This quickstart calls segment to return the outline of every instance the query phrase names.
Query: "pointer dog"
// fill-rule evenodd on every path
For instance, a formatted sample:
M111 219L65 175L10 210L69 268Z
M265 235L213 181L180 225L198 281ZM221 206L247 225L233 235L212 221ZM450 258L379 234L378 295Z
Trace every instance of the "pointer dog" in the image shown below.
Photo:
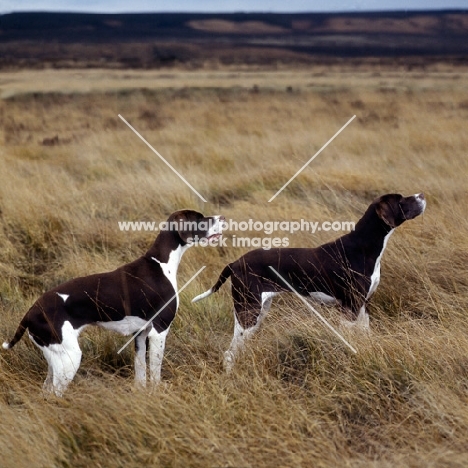
M145 327L136 339L135 368L135 382L146 386L146 338L149 338L150 376L152 383L159 383L166 336L177 311L178 303L176 275L181 257L194 240L218 237L221 233L221 225L224 218L219 216L205 217L196 211L182 210L172 214L166 222L167 229L161 231L150 249L142 257L111 272L77 278L56 287L40 297L23 318L12 340L3 344L3 349L10 349L18 342L27 328L31 340L42 350L48 363L48 374L44 384L44 391L61 396L74 377L79 367L82 354L78 341L79 334L87 325L95 325L127 335L134 333Z
M292 291L281 278L285 279L299 294L321 302L341 305L348 318L354 319L356 324L364 328L369 328L369 318L365 308L367 302L375 291L380 281L380 263L383 252L394 229L405 221L422 214L426 206L425 196L421 193L407 197L397 194L387 194L376 199L355 226L355 230L334 241L315 248L281 248L267 250L259 249L251 251L225 267L215 285L206 292L195 297L191 302L196 302L207 297L217 291L227 279L231 277L235 322L233 338L224 360L226 370L231 370L237 353L246 339L256 331L270 308L273 297L279 293ZM274 267L280 278L270 267Z

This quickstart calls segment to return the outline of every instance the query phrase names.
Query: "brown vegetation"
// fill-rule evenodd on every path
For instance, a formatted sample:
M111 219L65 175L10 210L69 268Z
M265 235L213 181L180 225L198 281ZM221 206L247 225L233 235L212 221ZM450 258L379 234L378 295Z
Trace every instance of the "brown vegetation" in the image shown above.
M117 355L126 338L99 329L87 329L80 338L84 356L80 371L63 399L44 400L40 389L46 373L46 362L26 336L12 351L0 353L1 466L149 466L199 467L466 466L468 426L468 325L466 314L468 304L467 175L468 117L465 70L434 69L412 72L380 68L356 69L322 68L309 70L176 72L172 75L122 72L50 72L1 75L0 128L0 257L1 341L10 338L24 312L42 292L72 277L109 270L140 255L153 240L155 232L119 232L118 220L164 220L171 211L185 207L238 220L356 220L374 197L387 192L425 192L429 204L424 216L402 226L392 237L383 259L381 284L369 308L372 334L347 336L359 353L354 355L323 328L298 300L287 296L276 301L262 331L250 343L232 376L223 373L221 360L232 333L232 305L227 285L216 295L193 306L189 300L212 284L223 266L246 251L232 245L233 232L226 232L229 248L193 248L185 254L178 274L180 286L204 264L208 268L181 295L180 308L168 339L161 387L146 391L133 390L132 347ZM208 199L204 204L116 117L121 114ZM355 113L357 119L270 204L267 200ZM292 246L315 246L340 234L322 231L313 235L306 233L286 234ZM338 310L322 309L335 324Z

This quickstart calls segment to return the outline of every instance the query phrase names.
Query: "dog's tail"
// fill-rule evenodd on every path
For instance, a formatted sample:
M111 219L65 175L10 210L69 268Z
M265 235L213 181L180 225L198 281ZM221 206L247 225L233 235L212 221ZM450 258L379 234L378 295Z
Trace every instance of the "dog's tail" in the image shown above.
M199 301L205 298L218 291L219 289L230 276L232 275L231 264L228 264L223 270L214 286L205 292L199 295L192 299L192 303L198 302Z
M22 337L24 333L28 327L28 315L30 314L26 314L20 323L18 327L14 336L10 342L4 342L2 345L3 349L7 350L12 348Z

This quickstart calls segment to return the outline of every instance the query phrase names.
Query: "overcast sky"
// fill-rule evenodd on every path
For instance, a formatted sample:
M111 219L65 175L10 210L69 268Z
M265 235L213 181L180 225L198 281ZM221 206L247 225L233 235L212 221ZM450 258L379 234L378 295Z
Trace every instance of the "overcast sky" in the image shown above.
M0 0L0 13L16 11L68 11L101 13L140 12L275 12L313 12L336 11L365 11L388 10L446 9L468 9L468 0L324 0L233 0L229 1L217 0L173 0L167 1L139 0Z

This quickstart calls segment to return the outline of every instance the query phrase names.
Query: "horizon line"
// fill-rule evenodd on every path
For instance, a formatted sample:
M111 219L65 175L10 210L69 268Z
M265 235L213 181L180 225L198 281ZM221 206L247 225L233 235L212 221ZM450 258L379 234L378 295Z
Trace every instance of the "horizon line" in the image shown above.
M272 15L320 14L358 14L381 13L402 13L409 14L414 13L453 12L468 13L468 8L456 7L438 7L430 8L426 7L422 8L415 7L409 8L383 8L377 9L365 9L359 10L355 9L339 10L291 10L287 11L273 10L200 10L196 11L186 10L162 10L154 11L142 10L134 11L102 11L80 10L71 9L69 10L52 10L42 9L14 10L0 11L0 15L31 13L40 14L78 14L101 15L129 15L148 14L152 15L156 14L207 15L247 15L251 14Z

